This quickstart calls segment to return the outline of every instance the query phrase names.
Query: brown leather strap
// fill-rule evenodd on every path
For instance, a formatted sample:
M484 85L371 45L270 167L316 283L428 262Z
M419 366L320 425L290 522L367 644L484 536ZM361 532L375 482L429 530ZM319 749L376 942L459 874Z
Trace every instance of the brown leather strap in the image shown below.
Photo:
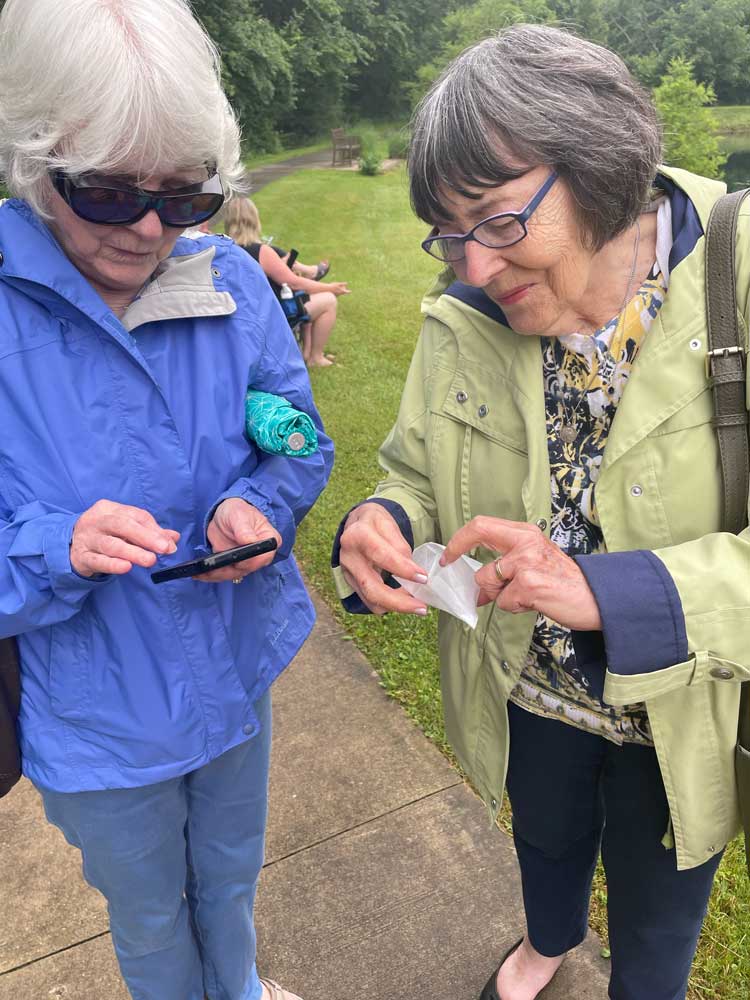
M748 412L746 404L746 350L740 336L737 314L734 262L737 220L741 204L750 191L746 189L723 196L715 203L710 215L706 233L706 300L709 349L705 368L712 384L714 397L714 422L717 430L724 490L723 528L736 534L747 525L748 494L750 490L750 442L748 438Z
M741 339L737 317L735 263L736 230L739 211L744 199L750 192L746 189L721 197L711 211L706 233L706 301L709 350L705 366L713 387L715 422L718 437L724 492L723 529L737 534L747 525L747 507L750 488L750 450L748 416L746 401L746 351ZM738 754L745 756L750 748L750 683L742 683L738 728ZM742 814L746 837L746 859L750 873L750 817ZM740 794L741 808L747 809L747 799Z

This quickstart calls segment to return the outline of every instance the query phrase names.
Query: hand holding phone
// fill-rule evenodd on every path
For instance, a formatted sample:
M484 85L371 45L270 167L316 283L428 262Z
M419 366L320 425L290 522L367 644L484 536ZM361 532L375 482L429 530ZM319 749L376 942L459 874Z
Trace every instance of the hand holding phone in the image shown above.
M228 497L216 507L206 530L207 541L213 551L217 553L265 538L275 538L280 549L283 542L282 536L268 518L256 507L244 499L237 497ZM215 583L240 578L260 570L274 561L276 554L274 550L228 567L215 569L196 578L203 583Z
M277 549L277 542L275 538L267 538L256 542L217 552L205 557L181 563L155 572L151 574L152 581L157 584L183 578L196 576L237 563Z

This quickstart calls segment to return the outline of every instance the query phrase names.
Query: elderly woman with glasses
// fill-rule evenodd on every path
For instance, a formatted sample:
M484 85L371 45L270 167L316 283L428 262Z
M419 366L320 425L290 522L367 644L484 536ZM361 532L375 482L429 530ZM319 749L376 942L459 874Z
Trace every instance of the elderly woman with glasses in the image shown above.
M0 581L0 634L18 637L23 688L19 724L24 771L41 792L47 816L81 852L85 878L107 898L114 947L128 988L140 1000L293 1000L294 995L259 977L255 964L254 895L263 857L270 737L270 686L303 644L315 617L292 554L296 526L321 492L332 465L332 448L314 408L307 374L284 317L260 268L226 237L180 238L183 231L211 219L242 176L238 127L221 88L217 52L183 0L6 0L0 19L0 165L13 198L0 209ZM304 459L262 452L244 436L244 404L248 387L284 397L315 421L319 447ZM150 569L268 539L275 549L207 573L154 586Z
M683 996L719 856L740 827L733 759L741 681L750 678L750 537L722 532L722 488L707 362L703 233L723 184L660 165L660 130L652 104L614 53L555 28L516 25L462 53L435 84L415 113L409 162L412 201L418 215L433 228L422 248L447 265L422 307L425 318L395 425L379 455L386 475L372 496L345 517L334 547L334 575L348 610L426 615L427 606L390 578L427 582L411 551L426 541L444 542L443 565L472 550L486 564L477 571L479 620L475 630L443 613L440 620L441 679L447 731L463 768L495 817L508 787L526 914L526 930L487 981L481 1000L534 1000L585 935L592 876L600 849L608 883L612 1000L677 1000ZM747 329L750 259L738 253L738 304ZM740 219L741 247L748 239L747 209Z

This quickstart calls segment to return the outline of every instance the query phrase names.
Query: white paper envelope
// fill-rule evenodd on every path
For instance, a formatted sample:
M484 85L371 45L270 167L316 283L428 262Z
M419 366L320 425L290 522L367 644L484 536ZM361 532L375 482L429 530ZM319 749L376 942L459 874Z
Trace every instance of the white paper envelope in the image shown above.
M395 576L398 583L410 594L428 605L450 613L475 629L478 620L477 601L480 589L474 579L474 573L482 566L480 562L464 555L448 566L443 567L439 566L439 558L446 547L432 541L417 547L412 554L413 561L419 565L429 577L427 583L421 584Z

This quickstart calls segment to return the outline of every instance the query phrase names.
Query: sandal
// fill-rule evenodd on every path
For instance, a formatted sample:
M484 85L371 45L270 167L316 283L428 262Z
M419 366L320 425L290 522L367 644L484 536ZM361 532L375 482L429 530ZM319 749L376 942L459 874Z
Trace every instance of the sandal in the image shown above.
M297 995L283 989L279 984L272 980L260 979L261 984L266 988L271 1000L302 1000Z
M497 977L502 967L510 956L520 947L523 942L524 938L520 938L506 953L485 986L480 996L479 1000L502 1000L497 991Z
M330 265L329 262L322 262L317 265L317 268L314 280L321 281L328 273L330 269Z

